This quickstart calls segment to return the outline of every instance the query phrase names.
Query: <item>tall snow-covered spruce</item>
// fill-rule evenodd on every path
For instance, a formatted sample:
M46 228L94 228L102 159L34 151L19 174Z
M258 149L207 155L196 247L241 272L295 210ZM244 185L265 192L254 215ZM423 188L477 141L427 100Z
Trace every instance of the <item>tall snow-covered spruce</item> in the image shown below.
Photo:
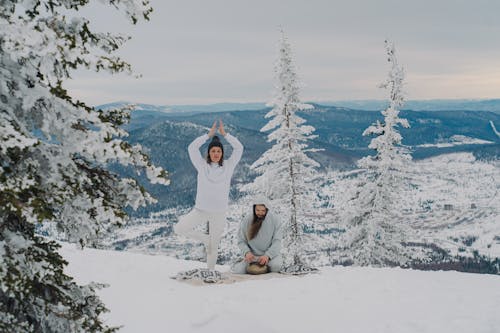
M299 99L300 86L292 59L291 46L282 30L279 46L279 56L275 68L276 82L274 99L268 104L273 109L264 116L272 119L260 130L263 132L272 131L268 136L268 141L275 144L250 166L259 174L253 182L242 187L242 190L254 195L261 194L267 197L272 203L272 209L276 209L283 222L284 236L282 253L284 261L284 272L299 273L310 270L305 261L303 229L305 216L309 208L310 198L315 192L311 181L316 173L315 169L319 164L307 156L306 152L316 150L308 148L308 141L316 137L312 134L315 129L311 126L304 125L305 120L295 113L300 110L313 109L311 105L301 103Z
M122 139L128 135L120 126L129 120L129 110L97 110L71 98L62 85L69 78L72 70L81 67L91 70L111 72L130 71L130 66L112 53L128 39L124 36L90 31L90 21L78 16L78 11L89 1L58 0L32 1L0 0L0 262L0 332L109 332L114 330L102 322L99 315L107 309L95 294L96 284L81 286L63 272L66 263L58 253L58 244L34 233L38 224L53 223L69 241L78 242L82 245L93 244L106 229L124 223L127 218L123 207L130 206L134 209L154 201L135 180L121 178L107 169L110 162L133 166L147 175L151 182L168 184L165 171L152 165L139 146L131 146ZM101 1L120 9L134 25L139 19L147 19L151 11L148 1L131 0Z
M399 117L399 111L404 102L403 82L404 78L404 69L398 64L394 45L386 40L385 44L387 55L387 59L391 66L387 81L380 86L389 91L389 106L381 113L384 117L383 123L379 121L365 129L363 136L375 135L368 147L375 150L375 155L365 157L358 161L358 165L362 168L363 172L357 176L352 195L346 203L345 212L347 222L347 231L343 237L342 252L345 259L359 265L403 265L408 260L403 243L405 239L405 225L401 223L402 217L395 205L403 187L406 183L405 171L411 158L410 154L401 144L402 138L396 126L410 127L408 121Z

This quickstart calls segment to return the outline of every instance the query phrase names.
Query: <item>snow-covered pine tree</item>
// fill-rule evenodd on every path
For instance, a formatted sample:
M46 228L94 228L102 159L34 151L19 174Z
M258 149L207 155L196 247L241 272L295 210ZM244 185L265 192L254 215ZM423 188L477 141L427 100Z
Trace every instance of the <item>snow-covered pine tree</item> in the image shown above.
M168 184L165 171L152 165L139 146L132 146L121 139L128 134L119 126L129 120L129 110L97 110L71 98L62 83L69 78L72 70L81 67L93 70L111 72L130 71L130 66L112 53L126 41L126 36L90 31L90 21L77 15L79 10L89 1L59 0L1 0L0 12L0 332L110 332L114 330L103 323L99 315L107 309L95 293L96 284L81 286L63 271L66 263L58 253L59 244L34 233L38 223L54 223L67 239L82 245L91 244L110 226L123 224L126 219L124 207L130 206L134 209L154 201L135 180L122 178L106 169L110 162L133 166L146 173L151 182ZM102 1L121 10L132 23L147 17L152 10L147 0Z
M316 150L308 148L308 141L316 137L312 134L315 129L311 126L304 125L305 120L295 113L300 110L311 109L311 105L301 103L299 99L300 86L292 59L291 46L282 30L279 46L279 56L275 68L276 80L275 97L268 105L273 108L264 117L272 119L260 130L263 132L272 131L268 136L268 141L275 143L250 167L259 174L253 182L242 187L242 190L254 195L261 194L268 198L282 219L284 227L283 254L285 271L300 273L301 269L308 269L304 259L304 247L303 230L305 217L315 191L311 181L316 173L315 169L319 164L307 156L306 152Z
M401 144L402 137L397 129L398 124L408 129L409 125L407 120L399 117L399 111L404 102L403 82L404 78L404 71L397 61L394 45L386 40L385 45L388 58L391 67L387 81L380 86L389 90L389 105L381 114L385 117L383 122L378 121L364 131L363 136L375 135L368 147L376 151L374 156L367 156L358 161L358 165L365 171L356 178L357 183L345 209L348 221L343 247L352 262L359 265L403 265L407 260L403 244L405 237L405 227L401 222L401 215L396 205L400 191L405 182L404 172L411 157L407 150Z

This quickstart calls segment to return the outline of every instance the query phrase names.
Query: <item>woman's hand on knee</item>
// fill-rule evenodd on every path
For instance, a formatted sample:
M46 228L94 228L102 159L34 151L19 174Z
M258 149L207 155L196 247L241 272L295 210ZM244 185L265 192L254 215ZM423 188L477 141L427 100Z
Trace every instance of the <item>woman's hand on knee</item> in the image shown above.
M249 253L248 251L245 255L244 261L249 263L254 261L255 259L255 257L253 253L249 251Z

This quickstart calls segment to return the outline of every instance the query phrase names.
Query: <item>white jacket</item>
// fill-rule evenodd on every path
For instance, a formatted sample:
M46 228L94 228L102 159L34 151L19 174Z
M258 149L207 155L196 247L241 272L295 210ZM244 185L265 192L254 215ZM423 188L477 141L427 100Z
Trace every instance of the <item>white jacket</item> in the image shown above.
M207 163L206 159L201 154L199 149L210 137L206 134L195 139L188 147L188 152L192 163L198 172L197 181L197 192L195 204L195 208L209 212L225 212L228 208L228 201L231 178L237 164L241 158L243 151L243 145L233 136L227 133L224 138L231 144L233 151L230 158L224 161L222 167L217 163Z

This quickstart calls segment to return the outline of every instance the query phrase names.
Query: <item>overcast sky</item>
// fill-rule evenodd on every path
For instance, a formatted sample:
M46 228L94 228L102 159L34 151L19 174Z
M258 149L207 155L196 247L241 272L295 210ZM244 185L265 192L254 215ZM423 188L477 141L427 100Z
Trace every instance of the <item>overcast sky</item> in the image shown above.
M203 104L221 102L267 102L273 94L273 67L276 57L280 25L285 31L291 44L299 77L304 85L301 96L304 101L328 101L358 99L384 99L388 94L377 86L385 79L389 68L385 55L384 41L387 37L395 43L399 61L407 69L406 88L408 99L463 98L500 98L500 0L351 0L347 1L327 0L256 0L250 1L228 0L151 0L154 10L150 21L133 26L111 8L96 5L82 12L93 22L96 29L103 31L118 31L133 37L119 53L143 77L137 78L120 75L96 74L78 71L67 85L72 94L90 104L101 104L118 100L162 105L183 104Z

